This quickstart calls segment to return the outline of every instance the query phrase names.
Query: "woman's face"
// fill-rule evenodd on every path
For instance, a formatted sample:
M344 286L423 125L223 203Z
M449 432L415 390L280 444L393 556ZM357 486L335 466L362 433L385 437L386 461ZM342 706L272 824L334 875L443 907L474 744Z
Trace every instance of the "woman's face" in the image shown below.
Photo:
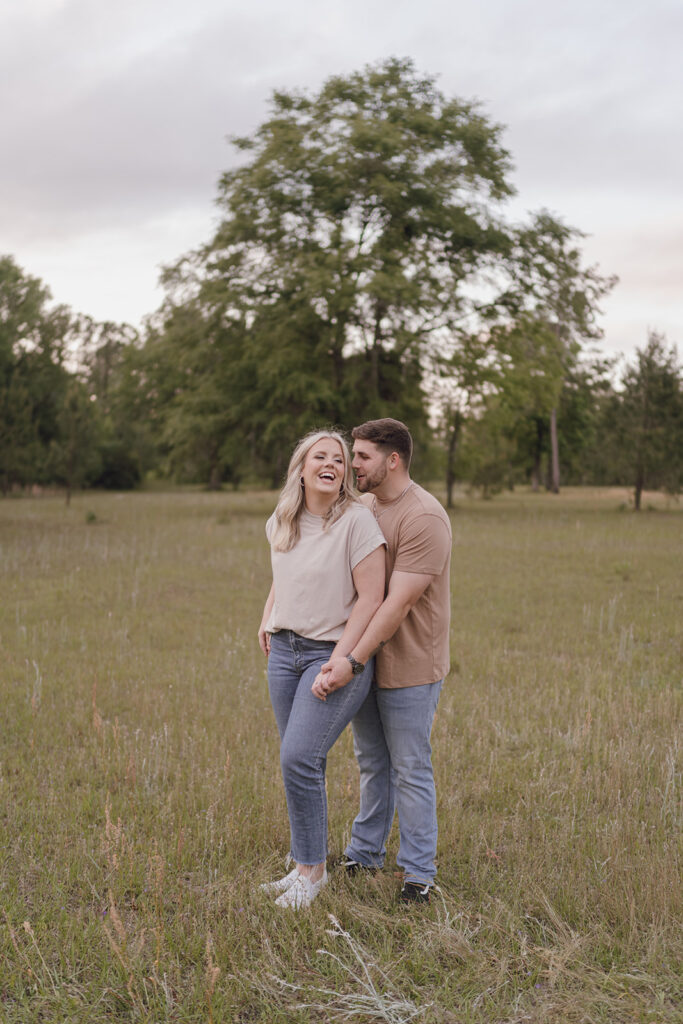
M310 496L337 498L344 479L345 465L344 453L339 442L331 438L324 437L315 443L309 451L303 464L302 475L306 494Z

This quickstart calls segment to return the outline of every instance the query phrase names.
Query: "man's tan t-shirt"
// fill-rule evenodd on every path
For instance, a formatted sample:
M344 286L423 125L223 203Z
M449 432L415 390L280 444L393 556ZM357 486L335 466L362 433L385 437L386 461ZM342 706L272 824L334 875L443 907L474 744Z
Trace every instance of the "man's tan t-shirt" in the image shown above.
M450 583L450 559L452 540L450 521L439 501L417 484L413 484L403 497L393 505L384 506L379 502L374 506L378 521L387 542L386 557L387 585L393 571L430 574L434 577L387 644L376 656L376 677L379 688L395 688L432 683L444 678L449 670Z
M299 521L299 538L293 548L286 552L271 551L275 600L266 628L269 633L287 629L313 640L336 641L340 639L357 597L352 575L353 570L371 552L385 543L382 532L370 510L360 503L351 503L337 521L323 530L323 517L302 510ZM266 533L269 541L275 524L274 512L266 524Z

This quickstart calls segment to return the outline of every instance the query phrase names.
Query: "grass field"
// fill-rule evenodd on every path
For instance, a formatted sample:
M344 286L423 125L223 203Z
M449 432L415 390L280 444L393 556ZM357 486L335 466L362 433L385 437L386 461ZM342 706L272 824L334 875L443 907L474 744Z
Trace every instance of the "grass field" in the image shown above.
M274 494L153 493L76 496L69 509L57 497L0 501L0 722L0 1021L5 1022L372 1022L669 1022L682 1020L681 685L683 678L683 510L647 495L653 511L636 515L620 508L625 492L574 490L557 497L510 494L485 503L461 497L454 512L452 667L442 698L433 733L440 819L439 895L428 910L398 906L394 833L386 870L372 880L335 877L308 913L279 912L253 888L280 871L289 842L276 735L256 632L269 582L269 559L263 528ZM357 803L357 777L348 730L329 759L330 859L341 853Z

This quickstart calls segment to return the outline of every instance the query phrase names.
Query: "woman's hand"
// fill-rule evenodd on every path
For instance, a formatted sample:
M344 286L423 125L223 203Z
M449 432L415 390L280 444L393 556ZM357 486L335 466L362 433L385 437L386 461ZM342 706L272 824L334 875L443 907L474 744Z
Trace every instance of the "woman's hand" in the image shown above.
M264 626L262 624L258 632L258 637L259 645L264 655L268 657L270 653L270 642L271 634L265 630Z
M260 626L258 632L258 637L259 645L266 658L270 655L270 647L271 633L267 632L266 627L267 623L269 622L274 603L274 582L271 586L265 605Z
M311 688L313 695L324 701L326 700L327 696L333 689L329 684L328 679L328 674L321 670L316 677Z
M345 687L353 676L348 659L339 657L331 660L322 666L311 687L313 694L321 700L326 700L327 696L336 690ZM338 668L336 663L342 663L342 667ZM348 670L348 674L344 670L344 665ZM333 671L337 666L337 672Z

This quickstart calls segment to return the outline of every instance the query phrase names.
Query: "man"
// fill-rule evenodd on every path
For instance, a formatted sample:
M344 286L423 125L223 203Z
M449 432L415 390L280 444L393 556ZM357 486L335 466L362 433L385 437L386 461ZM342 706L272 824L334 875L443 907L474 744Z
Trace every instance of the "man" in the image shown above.
M353 429L353 464L359 490L371 496L370 503L387 541L387 595L383 603L348 656L336 657L326 664L314 683L313 692L320 697L348 683L376 653L375 683L352 724L355 752L360 767L361 801L346 853L346 869L351 872L382 867L394 814L398 809L400 842L397 864L404 870L403 901L429 902L429 889L434 884L437 834L436 797L431 759L430 733L441 687L449 666L450 576L451 527L441 503L409 478L413 439L404 424L389 418L367 422Z

